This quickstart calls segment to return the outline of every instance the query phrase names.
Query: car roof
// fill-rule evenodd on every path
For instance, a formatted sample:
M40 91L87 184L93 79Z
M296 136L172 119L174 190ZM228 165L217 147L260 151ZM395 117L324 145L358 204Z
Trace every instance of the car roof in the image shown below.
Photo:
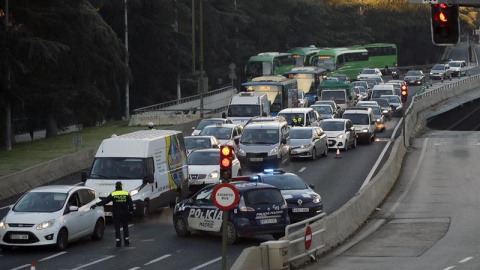
M223 122L227 120L228 119L222 118L210 118L206 119L202 119L201 121L223 121Z
M313 110L312 108L289 108L281 110L278 114L283 113L303 113Z
M200 138L209 139L216 138L215 136L211 135L200 135L198 136L185 136L184 139L202 139Z
M321 122L344 122L350 119L338 118L331 118L329 119L325 119Z
M87 187L71 185L51 185L47 186L42 186L34 188L27 192L51 192L64 193L68 193L72 190L82 188L87 188Z
M218 124L214 124L206 126L205 128L210 127L221 127L232 128L240 125L237 124L223 123L222 124L216 123Z
M241 181L237 182L230 182L230 184L234 185L240 193L245 191L254 189L271 188L278 190L280 190L279 189L271 185L259 182L254 182Z
M256 122L250 123L244 127L244 131L245 129L258 128L277 128L282 125L286 125L286 121L278 122L280 121L267 121L265 122Z
M203 149L197 149L191 152L193 153L196 152L194 153L201 152L215 152L220 154L220 149L218 148L207 148Z

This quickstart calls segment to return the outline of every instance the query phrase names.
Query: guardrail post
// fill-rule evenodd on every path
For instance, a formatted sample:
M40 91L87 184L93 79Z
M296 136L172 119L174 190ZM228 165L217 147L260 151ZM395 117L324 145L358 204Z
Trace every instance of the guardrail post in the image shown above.
M442 75L441 82L442 83L444 83L444 79Z

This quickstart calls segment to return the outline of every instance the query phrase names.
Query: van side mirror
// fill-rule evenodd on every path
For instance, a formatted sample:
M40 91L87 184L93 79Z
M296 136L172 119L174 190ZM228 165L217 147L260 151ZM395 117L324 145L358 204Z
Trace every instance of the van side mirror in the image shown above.
M227 118L226 113L224 111L222 114L222 118Z
M309 186L311 189L315 189L315 185L313 184L309 184Z
M86 171L82 171L81 174L81 182L86 182L87 178L87 175Z
M144 176L143 181L144 183L148 183L153 184L154 182L154 177L153 173L148 173L148 174Z

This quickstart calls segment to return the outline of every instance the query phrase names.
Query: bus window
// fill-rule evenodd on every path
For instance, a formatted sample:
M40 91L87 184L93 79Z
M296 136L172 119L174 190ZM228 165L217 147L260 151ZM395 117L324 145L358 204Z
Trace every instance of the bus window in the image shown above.
M338 69L345 63L344 56L343 54L339 55L337 57L336 69Z
M251 77L258 77L266 75L272 75L272 65L270 62L262 61L251 61L253 62L248 62L246 70L246 76Z
M333 71L334 69L334 60L333 56L319 56L315 59L315 63L314 65L320 68L324 69L328 71Z

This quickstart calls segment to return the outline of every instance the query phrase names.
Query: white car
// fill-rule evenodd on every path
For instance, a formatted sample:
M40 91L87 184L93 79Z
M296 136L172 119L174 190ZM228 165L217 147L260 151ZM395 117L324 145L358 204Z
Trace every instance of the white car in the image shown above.
M191 152L195 150L202 149L214 148L219 149L221 144L216 137L212 136L188 136L184 137L185 146L187 151L187 155L191 153Z
M374 77L378 77L378 76L382 77L382 73L381 73L380 69L376 68L364 68L359 74L357 77L357 80L365 79Z
M352 123L350 119L344 119L337 118L333 119L326 119L321 122L320 126L326 134L328 138L328 144L330 149L336 149L338 148L347 151L349 147L356 148L357 144L357 135Z
M105 221L103 207L98 207L94 209L89 208L99 200L93 189L82 186L53 185L34 188L23 195L14 205L0 222L0 246L5 252L15 247L53 245L58 250L65 250L69 242L84 237L89 236L94 240L99 240L103 238L105 227Z
M467 66L465 61L461 60L453 60L448 63L448 64L450 67L452 74L452 76L458 76L460 73L460 76L465 76L467 72Z
M304 92L300 90L297 92L298 100L298 107L308 107L308 101L306 97Z
M216 124L207 126L203 128L199 135L202 136L215 136L222 145L229 145L233 147L235 152L239 149L235 140L239 140L243 131L243 126L239 124L222 124L218 123Z
M197 127L192 127L193 132L192 132L191 136L195 136L199 135L203 128L209 125L213 125L219 123L231 124L233 122L229 119L221 118L208 118L210 119L205 119L201 120Z
M200 149L192 152L188 155L188 167L189 175L188 175L190 190L198 190L208 184L218 183L220 179L220 149ZM234 158L232 161L232 177L241 176L241 168L240 163L235 154L233 152Z

